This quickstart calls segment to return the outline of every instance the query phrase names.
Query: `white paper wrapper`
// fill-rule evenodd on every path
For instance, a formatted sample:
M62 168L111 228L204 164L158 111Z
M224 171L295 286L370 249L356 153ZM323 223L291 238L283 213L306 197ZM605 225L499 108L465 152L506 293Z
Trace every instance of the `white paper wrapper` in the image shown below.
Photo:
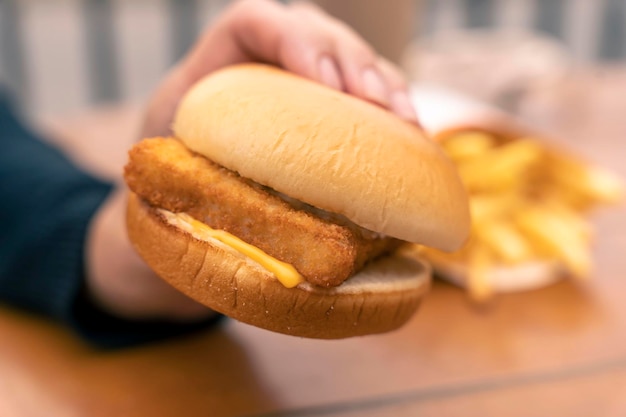
M549 285L561 280L566 276L561 265L556 262L543 261L545 262L536 261L518 265L495 267L487 274L486 279L490 289L495 293L505 293L527 291L541 288ZM438 277L458 286L463 287L467 286L468 273L466 265L450 263L444 264L440 264L431 261L432 267L436 272Z
M483 103L443 87L430 84L414 84L411 89L411 98L421 124L429 135L435 137L444 132L458 128L471 127L481 128L492 131L505 133L522 132L527 130L506 113L492 106Z

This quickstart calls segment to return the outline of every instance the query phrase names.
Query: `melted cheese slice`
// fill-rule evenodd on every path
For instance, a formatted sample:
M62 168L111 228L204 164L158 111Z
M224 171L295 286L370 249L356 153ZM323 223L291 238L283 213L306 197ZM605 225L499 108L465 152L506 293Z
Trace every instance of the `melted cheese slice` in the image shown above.
M182 228L182 229L203 240L215 239L253 260L269 271L274 274L281 284L288 288L292 288L305 281L303 278L292 265L281 261L269 255L257 247L245 242L237 237L225 231L214 229L185 213L173 213L165 210L161 210L169 222Z

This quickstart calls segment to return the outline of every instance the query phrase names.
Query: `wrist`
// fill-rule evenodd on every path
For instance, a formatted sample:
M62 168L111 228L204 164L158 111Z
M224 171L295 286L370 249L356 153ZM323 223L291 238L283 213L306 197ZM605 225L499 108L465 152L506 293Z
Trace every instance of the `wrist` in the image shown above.
M85 296L98 307L113 315L130 320L149 320L156 319L176 321L192 321L210 316L212 311L190 299L174 289L155 275L135 252L127 237L125 223L126 200L127 194L125 190L118 190L109 197L96 214L89 229L87 242Z

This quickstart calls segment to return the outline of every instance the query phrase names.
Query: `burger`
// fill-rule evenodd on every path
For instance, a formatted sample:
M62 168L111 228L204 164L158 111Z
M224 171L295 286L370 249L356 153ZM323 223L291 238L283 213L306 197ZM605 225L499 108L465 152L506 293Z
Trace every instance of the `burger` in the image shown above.
M409 321L430 285L430 267L420 259L420 245L451 251L462 246L469 232L468 198L453 164L434 141L429 140L416 125L403 121L383 108L271 66L245 63L214 72L194 85L179 104L172 128L173 136L143 139L130 150L124 178L130 189L127 216L128 236L139 254L160 277L191 298L234 319L268 330L303 337L333 339L391 331Z

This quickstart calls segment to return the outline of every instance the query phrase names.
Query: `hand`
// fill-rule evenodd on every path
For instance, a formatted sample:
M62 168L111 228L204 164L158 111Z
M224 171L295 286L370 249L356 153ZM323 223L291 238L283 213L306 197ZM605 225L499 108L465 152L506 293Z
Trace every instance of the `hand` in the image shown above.
M407 120L416 122L415 113L410 103L405 80L399 71L390 63L379 56L350 28L326 15L311 5L299 3L288 6L267 0L243 0L234 4L202 35L192 50L166 77L157 89L149 103L141 136L146 137L170 134L170 127L178 102L191 85L207 74L227 65L246 62L261 62L270 63L388 108ZM95 216L88 235L87 252L87 288L91 297L99 306L118 316L134 319L147 319L158 318L189 321L202 318L214 313L178 292L157 277L135 253L126 235L125 222L126 191L122 188L112 195Z
M127 192L124 186L118 190L114 192L99 210L90 227L86 252L87 264L87 285L88 293L94 303L106 311L120 317L137 320L148 319L158 319L178 321L187 321L203 318L215 313L187 297L156 276L135 252L127 236L125 219L127 198Z
M417 123L415 112L410 102L406 80L394 65L374 52L369 45L347 26L325 14L313 5L306 3L294 3L289 6L267 0L245 0L234 3L221 17L199 40L193 49L170 73L157 90L149 104L142 137L170 134L170 127L177 104L189 87L205 75L227 65L246 62L264 62L269 63L388 108L403 118Z

